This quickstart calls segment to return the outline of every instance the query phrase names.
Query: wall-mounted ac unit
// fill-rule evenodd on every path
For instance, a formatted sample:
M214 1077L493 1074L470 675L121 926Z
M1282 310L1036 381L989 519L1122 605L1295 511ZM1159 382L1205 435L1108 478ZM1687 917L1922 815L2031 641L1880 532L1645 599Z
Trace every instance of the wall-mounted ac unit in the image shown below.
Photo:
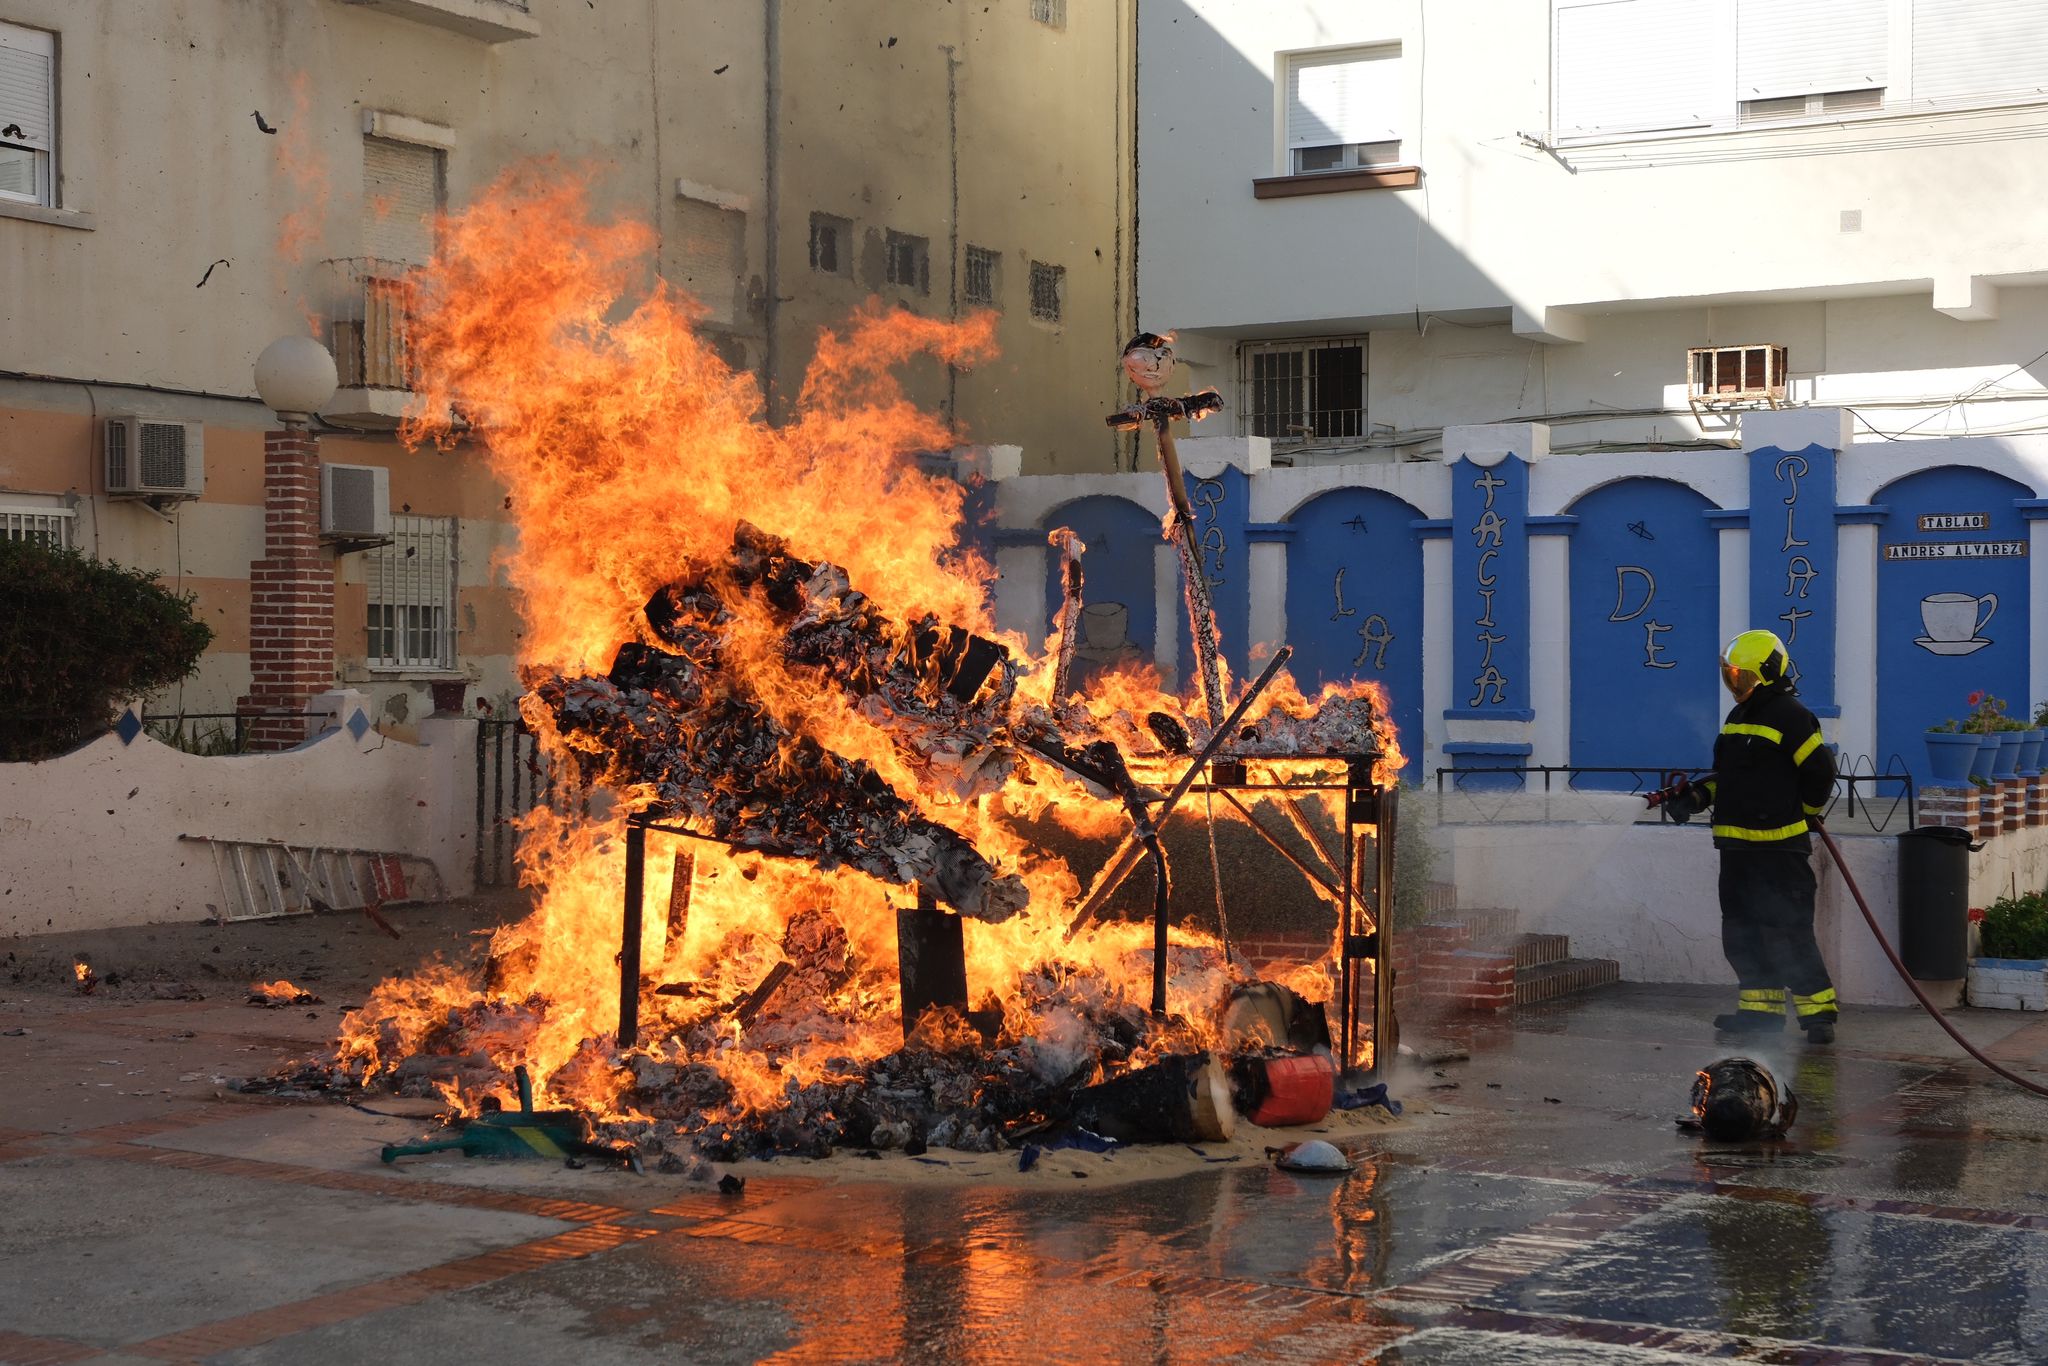
M203 493L203 424L114 415L106 420L104 428L105 484L110 496L145 498L158 504L198 498Z
M359 541L388 542L392 534L388 468L322 463L321 537L333 541L354 542Z

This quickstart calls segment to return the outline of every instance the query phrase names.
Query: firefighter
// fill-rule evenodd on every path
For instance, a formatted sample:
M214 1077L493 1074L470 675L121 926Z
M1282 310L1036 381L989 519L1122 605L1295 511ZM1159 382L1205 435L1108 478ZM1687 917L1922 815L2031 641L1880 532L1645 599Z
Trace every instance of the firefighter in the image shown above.
M1818 721L1798 699L1785 645L1769 630L1749 630L1730 640L1721 658L1722 679L1735 700L1715 743L1713 773L1696 784L1678 783L1663 803L1678 822L1712 807L1714 844L1721 852L1719 883L1724 953L1739 982L1738 1010L1714 1018L1718 1030L1741 1034L1783 1029L1787 989L1809 1043L1832 1043L1837 1019L1836 995L1814 934L1816 878L1810 860L1810 833L1831 793L1835 774L1833 754L1823 742Z

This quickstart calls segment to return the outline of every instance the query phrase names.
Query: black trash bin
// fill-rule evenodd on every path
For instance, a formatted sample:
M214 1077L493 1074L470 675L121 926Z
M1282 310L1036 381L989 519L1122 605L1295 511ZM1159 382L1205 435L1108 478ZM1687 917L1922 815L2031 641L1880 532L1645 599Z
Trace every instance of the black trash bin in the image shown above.
M1951 981L1966 977L1970 834L1967 830L1946 826L1922 826L1899 835L1899 954L1907 970L1918 980Z

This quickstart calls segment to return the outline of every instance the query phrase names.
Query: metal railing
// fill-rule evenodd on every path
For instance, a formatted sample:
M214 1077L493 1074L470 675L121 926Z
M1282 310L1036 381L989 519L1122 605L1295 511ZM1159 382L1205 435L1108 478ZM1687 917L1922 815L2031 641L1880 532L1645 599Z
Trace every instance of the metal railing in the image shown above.
M1468 781L1480 790L1496 790L1502 778L1519 778L1526 791L1531 777L1541 777L1541 792L1563 791L1596 794L1646 795L1664 785L1672 772L1699 772L1685 767L1542 765L1475 768L1437 767L1433 772L1439 797L1445 794L1447 777L1452 791L1466 791ZM1903 805L1907 829L1917 827L1917 784L1910 773L1897 771L1881 773L1837 773L1834 793L1823 813L1823 820L1833 821L1838 807L1847 821L1861 820L1874 834L1887 831ZM1642 820L1672 823L1664 808L1646 808ZM1627 786L1616 782L1582 784L1582 778L1628 778ZM1891 785L1894 794L1885 798L1883 788ZM1859 790L1871 792L1859 800Z
M540 805L590 815L591 792L572 766L565 768L550 761L523 719L480 718L478 722L476 785L476 837L472 863L477 888L510 886L517 882L518 821Z
M329 342L342 388L411 390L414 376L408 347L410 275L414 268L402 262L370 257L325 260Z

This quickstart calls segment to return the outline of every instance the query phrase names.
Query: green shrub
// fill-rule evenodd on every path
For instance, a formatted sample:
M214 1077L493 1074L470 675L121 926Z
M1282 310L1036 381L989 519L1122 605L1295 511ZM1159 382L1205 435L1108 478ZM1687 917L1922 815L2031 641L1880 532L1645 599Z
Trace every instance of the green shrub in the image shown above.
M2002 897L1985 909L1980 928L1981 954L1986 957L2020 959L2048 959L2048 897L2040 893L2028 893L2017 897Z
M180 681L192 672L212 638L212 630L193 616L192 598L167 590L153 573L129 569L35 542L0 539L0 648L0 761L32 761L67 752L104 730L120 703Z

